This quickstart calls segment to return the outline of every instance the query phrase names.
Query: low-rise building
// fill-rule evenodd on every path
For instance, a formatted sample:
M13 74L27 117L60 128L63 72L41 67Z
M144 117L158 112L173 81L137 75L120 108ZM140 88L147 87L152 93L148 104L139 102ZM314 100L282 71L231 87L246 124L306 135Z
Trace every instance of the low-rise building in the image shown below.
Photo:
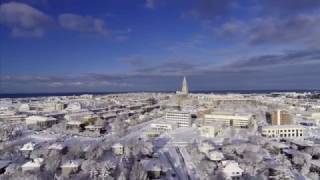
M25 152L31 152L35 149L37 145L35 143L31 142L24 144L20 149L20 151Z
M215 137L219 134L220 130L215 127L216 126L210 125L206 125L199 127L200 135L204 137L210 138L214 138Z
M234 161L230 160L225 160L227 161L222 161L222 171L226 180L236 180L241 178L244 171L240 168L238 163Z
M209 151L207 154L207 156L210 160L215 161L220 161L224 159L224 156L222 152L218 151Z
M240 114L228 113L222 112L224 113L219 112L215 112L213 113L204 115L204 121L203 125L205 125L213 123L221 123L227 126L239 128L248 128L249 125L252 119L252 115L250 114Z
M164 132L171 131L175 129L175 124L167 122L154 122L156 123L151 123L150 127L151 127L152 130L159 132Z
M201 142L203 143L200 143L198 147L200 152L205 153L203 154L208 154L209 152L210 151L215 149L215 147L213 145L206 142Z
M320 160L311 160L310 164L311 164L310 168L310 172L312 172L320 174Z
M162 169L160 162L158 160L150 159L146 159L148 160L143 160L140 162L143 168L147 173L147 176L151 179L156 179L160 178Z
M177 125L175 123L166 121L161 121L163 122L158 121L158 122L151 123L149 128L144 133L146 136L151 137L156 137L165 132L169 132L177 128Z
M25 121L27 126L29 127L33 127L46 128L50 127L54 124L58 123L58 120L57 119L52 117L38 116L30 116L25 119Z
M80 169L80 165L82 164L78 161L72 160L70 160L66 162L61 166L63 176L69 176L70 174L74 174L78 172Z
M117 143L112 146L112 150L115 155L123 155L124 153L124 146L122 144L118 143Z
M73 121L68 121L66 125L66 129L75 130L79 130L84 129L85 125L86 124L80 121L71 120Z
M43 163L44 159L42 158L36 158L34 159L30 161L29 161L21 166L23 172L30 171L40 171L43 165Z
M262 127L262 135L269 138L296 138L303 137L304 135L304 127L300 125L278 125L274 126L268 126Z
M64 118L68 121L82 121L86 118L92 116L93 116L94 113L86 109L82 109L84 110L73 111L75 112L70 112L70 113L65 115Z
M67 146L61 143L55 143L51 144L48 148L49 150L61 153L63 154L67 152L68 149Z
M98 134L102 134L105 133L105 130L103 126L101 125L87 125L86 127L85 125L85 130Z

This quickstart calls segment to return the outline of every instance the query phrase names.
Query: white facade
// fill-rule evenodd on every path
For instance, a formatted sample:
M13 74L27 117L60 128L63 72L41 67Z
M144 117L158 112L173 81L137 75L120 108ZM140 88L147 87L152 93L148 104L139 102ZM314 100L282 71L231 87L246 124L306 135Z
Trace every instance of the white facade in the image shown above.
M226 180L229 180L240 179L242 175L243 171L239 166L237 162L229 160L225 160L227 161L222 161L222 165L223 167L222 171L224 175Z
M118 143L117 143L113 145L112 148L113 153L117 155L123 155L124 153L124 146L122 144Z
M40 169L43 164L43 160L44 162L43 158L37 158L35 159L34 159L26 163L21 166L23 172L28 171L33 171L40 170Z
M55 103L54 107L55 105L54 109L55 107L55 111L62 111L64 108L64 104L62 103Z
M26 112L30 110L30 108L29 104L21 104L19 108L19 111L22 112Z
M217 136L218 132L214 126L203 126L199 128L200 134L201 136L209 138L212 138Z
M76 102L69 104L66 109L68 111L77 111L81 110L81 104L79 102Z
M78 161L72 160L70 160L68 161L61 166L62 172L63 175L66 176L70 175L71 174L75 173L79 170L81 163Z
M191 114L187 112L176 111L172 111L170 112L166 112L166 121L176 123L178 127L190 127L191 125Z
M27 125L33 125L38 123L45 122L56 121L56 119L52 117L38 116L30 116L26 118L25 121Z
M275 126L266 126L262 128L262 135L266 137L273 138L294 138L303 137L304 135L304 127L299 125L277 125Z
M320 112L316 112L318 113L313 113L311 114L311 118L318 119L320 119Z
M169 132L177 128L177 125L175 123L166 121L161 121L163 122L155 122L150 124L150 126L147 131L144 132L145 135L149 137L156 137L165 132Z
M150 126L151 130L153 131L160 132L164 132L171 131L175 128L174 125L175 124L164 122L155 122L157 123L152 123Z
M252 118L252 115L248 114L246 115L242 115L227 113L213 113L211 114L205 114L204 117L204 124L209 124L214 122L218 122L222 123L227 126L235 127L239 128L248 127L250 122Z
M204 142L205 143L201 143L199 146L199 151L205 154L206 154L210 153L208 152L215 149L214 146L208 143Z
M58 121L57 119L52 117L38 116L30 116L25 119L25 122L28 127L29 126L35 126L35 125L39 127L48 127L52 126L52 125L57 123Z
M47 148L50 150L57 150L61 151L62 150L67 147L63 144L59 143L54 143Z
M73 112L66 115L63 117L68 121L80 121L84 120L84 118L93 116L93 112L87 110L83 110L81 111Z
M36 148L36 144L32 142L30 142L25 144L24 143L23 147L20 148L20 151L32 151Z
M222 152L218 151L209 151L207 155L210 160L215 161L220 161L224 159L224 156Z

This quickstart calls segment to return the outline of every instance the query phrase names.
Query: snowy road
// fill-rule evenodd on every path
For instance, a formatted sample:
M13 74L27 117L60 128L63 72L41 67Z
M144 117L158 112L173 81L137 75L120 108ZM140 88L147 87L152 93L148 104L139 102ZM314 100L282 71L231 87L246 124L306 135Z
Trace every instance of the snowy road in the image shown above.
M175 171L180 180L190 180L190 178L187 171L186 170L184 163L182 163L181 159L179 154L177 153L176 148L172 147L170 147L166 153L165 151L165 155L166 155L168 159Z

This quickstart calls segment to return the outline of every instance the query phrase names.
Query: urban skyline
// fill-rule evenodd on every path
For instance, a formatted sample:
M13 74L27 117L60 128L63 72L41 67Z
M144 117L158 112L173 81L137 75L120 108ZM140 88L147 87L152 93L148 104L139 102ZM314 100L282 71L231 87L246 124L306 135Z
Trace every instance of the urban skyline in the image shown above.
M303 1L297 0L265 0L261 1L249 0L240 1L236 0L217 1L213 0L177 0L103 1L95 0L91 1L75 0L66 1L4 0L0 4L0 93L75 92L114 92L137 91L177 91L183 76L187 76L189 82L191 82L190 91L239 90L290 90L303 89L310 90L319 89L320 63L319 34L320 26L319 15L320 2L316 0Z

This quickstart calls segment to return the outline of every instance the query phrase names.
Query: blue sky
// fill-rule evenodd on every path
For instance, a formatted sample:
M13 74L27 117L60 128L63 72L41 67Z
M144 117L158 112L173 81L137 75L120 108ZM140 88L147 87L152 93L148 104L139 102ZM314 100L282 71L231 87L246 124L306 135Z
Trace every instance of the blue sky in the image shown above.
M299 0L139 0L54 0L22 0L14 1L2 0L0 6L0 93L54 92L103 91L174 91L179 89L183 75L188 77L191 90L241 90L276 89L320 89L320 51L319 47L320 37L320 1L316 0L303 1Z

